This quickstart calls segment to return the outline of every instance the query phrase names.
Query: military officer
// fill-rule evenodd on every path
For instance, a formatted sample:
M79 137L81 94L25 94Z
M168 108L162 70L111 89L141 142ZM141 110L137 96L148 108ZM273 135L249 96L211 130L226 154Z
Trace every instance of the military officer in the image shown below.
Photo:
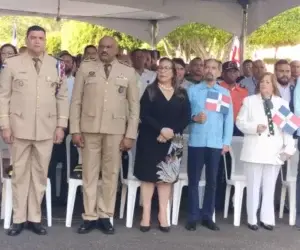
M139 92L135 70L133 68L123 64L116 60L116 56L118 51L118 45L114 38L110 37L105 37L100 40L98 49L99 59L91 59L83 61L76 75L75 83L72 96L70 115L70 130L72 135L74 144L82 148L83 166L83 190L84 206L83 223L78 230L78 233L83 234L89 232L96 227L107 234L114 234L114 228L110 222L109 218L114 216L115 201L119 171L121 163L121 151L125 151L131 148L137 135L137 129L139 121ZM98 181L100 172L102 177L100 185L98 187Z
M47 182L48 169L53 143L61 143L64 136L64 130L67 126L68 118L68 97L66 81L61 73L62 65L58 60L48 55L45 51L46 31L41 27L37 26L33 26L28 29L26 38L27 52L17 56L7 59L0 77L0 124L2 137L6 143L11 144L13 169L12 180L13 204L13 223L11 227L8 231L8 235L13 236L20 234L24 227L24 223L28 221L29 227L35 233L39 235L45 235L46 231L41 224L41 204Z

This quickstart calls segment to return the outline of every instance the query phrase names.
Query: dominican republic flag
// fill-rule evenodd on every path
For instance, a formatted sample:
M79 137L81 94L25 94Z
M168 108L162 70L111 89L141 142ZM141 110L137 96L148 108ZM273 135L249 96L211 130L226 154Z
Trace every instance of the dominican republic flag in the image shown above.
M288 108L282 105L279 109L274 115L273 118L273 122L285 132L292 135L300 126L300 118L296 117Z
M205 107L207 110L212 111L219 112L224 114L228 114L229 108L231 102L231 98L228 96L217 92L209 91L207 95Z
M13 26L12 39L11 44L15 46L16 48L17 44L17 27L15 22Z
M239 66L240 64L240 42L238 37L236 35L233 40L232 47L230 55L230 60L237 63Z

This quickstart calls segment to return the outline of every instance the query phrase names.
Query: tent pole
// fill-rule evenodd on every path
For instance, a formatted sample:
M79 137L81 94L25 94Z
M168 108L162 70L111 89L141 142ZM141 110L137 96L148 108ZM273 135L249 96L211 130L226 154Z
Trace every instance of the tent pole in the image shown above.
M247 36L248 18L248 12L249 4L245 4L243 7L243 12L242 33L240 39L241 43L240 44L240 65L245 60L246 54L246 46Z
M150 21L151 27L151 44L152 50L155 50L156 48L157 42L158 28L158 24L157 20L152 20Z

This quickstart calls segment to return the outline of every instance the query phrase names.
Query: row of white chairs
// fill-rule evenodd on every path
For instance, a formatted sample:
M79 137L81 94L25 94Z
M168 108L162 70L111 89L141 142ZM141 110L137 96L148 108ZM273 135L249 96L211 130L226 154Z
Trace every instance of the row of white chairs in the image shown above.
M229 179L225 156L224 160L226 179L227 184L226 189L224 213L224 218L227 218L231 189L233 186L235 191L233 204L234 206L234 226L240 226L241 211L244 191L246 184L246 179L243 164L240 160L240 153L242 146L243 137L233 137L232 146L230 147L231 165L231 173ZM120 212L120 218L123 218L124 214L126 199L127 197L127 202L126 227L132 228L134 212L137 191L141 183L133 174L134 160L134 152L129 151L129 166L127 178L123 178L123 171L121 167L121 178L122 186ZM283 208L287 190L289 191L290 217L289 224L294 226L296 213L296 180L299 152L298 152L288 161L287 168L287 174L286 179L282 179L282 186L280 212L280 219L283 215ZM168 213L169 225L171 220L173 225L177 225L182 191L183 187L188 185L187 170L187 146L188 136L184 135L184 149L180 175L178 181L174 184L172 197L168 205ZM8 151L7 145L1 141L0 156L1 179L3 186L1 210L1 219L4 219L4 228L7 229L10 225L12 210L12 201L11 178L3 178L3 159L10 157ZM67 177L69 187L66 216L66 227L71 227L73 213L75 202L76 194L78 187L82 186L82 180L76 179L70 177L70 148L71 136L69 135L66 139L67 163ZM48 178L46 193L47 219L49 228L52 224L51 197L51 183ZM199 184L199 207L202 208L203 199L205 188L205 166ZM82 163L80 149L79 152L79 164ZM172 207L172 221L171 218L171 205ZM215 213L213 218L215 221ZM102 182L99 179L99 184ZM111 221L113 224L113 217Z

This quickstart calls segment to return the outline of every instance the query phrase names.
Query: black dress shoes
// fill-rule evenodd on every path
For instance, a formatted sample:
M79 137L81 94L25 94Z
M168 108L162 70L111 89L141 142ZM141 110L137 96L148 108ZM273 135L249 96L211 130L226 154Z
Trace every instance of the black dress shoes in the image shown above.
M111 223L109 218L103 218L98 220L97 225L98 229L102 231L105 234L114 234L115 232L115 230L112 224Z
M220 229L213 221L209 220L203 220L202 223L203 226L213 231L219 231Z
M80 234L86 234L90 232L96 228L96 221L84 221L80 226L77 231L79 235Z
M265 224L262 222L260 223L261 227L262 227L267 230L269 231L273 231L274 227L270 225Z
M18 235L23 231L24 227L24 223L17 223L19 224L13 223L10 228L7 232L7 235L12 236L16 236Z
M192 231L196 231L197 225L197 223L195 222L188 222L185 227L187 229L185 230Z
M256 231L260 228L255 224L254 225L248 224L248 228L254 231Z
M43 227L41 223L38 223L28 222L28 229L35 233L35 234L40 235L46 235L47 233L46 229Z

